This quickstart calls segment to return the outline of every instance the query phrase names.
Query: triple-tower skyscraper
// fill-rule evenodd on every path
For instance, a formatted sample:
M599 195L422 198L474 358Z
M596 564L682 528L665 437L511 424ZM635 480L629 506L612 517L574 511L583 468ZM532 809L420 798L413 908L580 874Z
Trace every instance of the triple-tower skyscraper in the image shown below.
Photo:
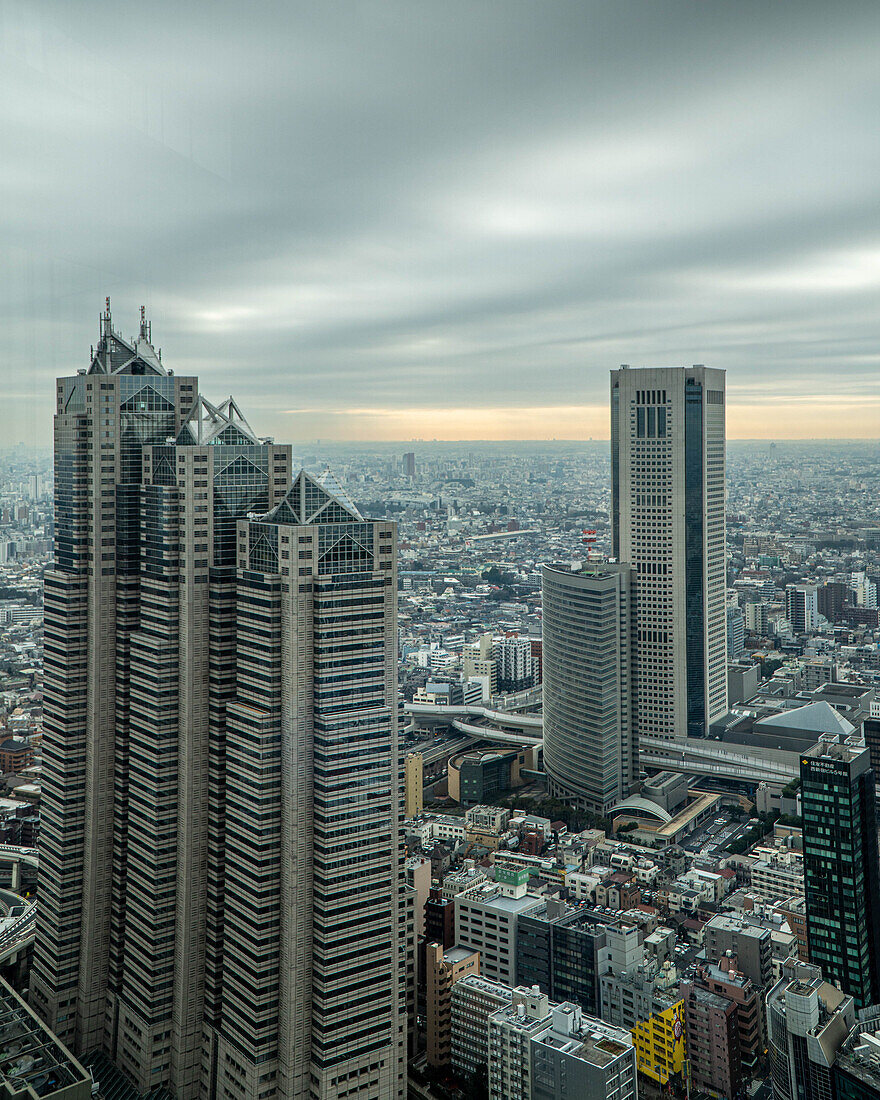
M196 378L173 376L155 351L143 315L138 339L126 341L113 329L108 303L89 368L57 382L55 428L56 562L45 578L44 757L38 929L31 985L32 1004L77 1053L108 1056L143 1093L163 1087L173 1097L312 1098L406 1096L405 904L402 892L396 660L396 528L392 522L368 522L331 480L292 472L290 448L256 436L232 397L216 406L199 395Z

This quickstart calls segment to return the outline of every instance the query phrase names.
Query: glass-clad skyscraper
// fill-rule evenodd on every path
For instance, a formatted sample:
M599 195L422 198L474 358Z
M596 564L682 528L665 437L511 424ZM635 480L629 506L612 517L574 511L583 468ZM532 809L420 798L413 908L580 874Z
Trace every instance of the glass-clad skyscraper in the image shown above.
M804 855L804 877L808 948L811 963L821 968L823 976L852 996L858 1009L880 1002L880 876L875 801L875 783L868 749L858 741L837 735L824 735L818 743L801 757L801 785Z

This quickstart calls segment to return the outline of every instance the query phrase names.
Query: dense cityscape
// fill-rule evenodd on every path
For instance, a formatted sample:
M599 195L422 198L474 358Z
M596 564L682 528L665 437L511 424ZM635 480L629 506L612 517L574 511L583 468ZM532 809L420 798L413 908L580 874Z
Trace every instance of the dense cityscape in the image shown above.
M54 456L18 446L0 459L0 543L2 654L0 999L5 1027L0 1062L9 1096L130 1098L265 1097L547 1100L675 1096L796 1100L876 1096L880 1087L880 901L874 778L880 765L880 471L876 442L725 442L725 374L699 366L611 371L611 442L287 444L259 435L243 393L215 403L159 357L143 310L137 338L122 336L107 304L89 366L58 380Z

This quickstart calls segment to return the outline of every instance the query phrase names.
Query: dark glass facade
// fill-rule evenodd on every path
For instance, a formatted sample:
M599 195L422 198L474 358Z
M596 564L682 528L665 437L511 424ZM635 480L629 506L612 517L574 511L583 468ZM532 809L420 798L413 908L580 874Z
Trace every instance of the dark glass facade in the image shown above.
M612 510L612 555L619 560L620 556L620 479L619 458L620 446L619 409L620 399L619 384L615 382L612 386L611 395L611 476Z
M685 485L686 629L687 729L689 737L704 737L706 724L704 553L703 386L698 381L688 379L685 385Z
M820 967L825 979L836 983L854 998L857 1009L879 1002L878 961L880 957L880 893L874 777L867 748L821 743L801 757L801 784L803 819L805 895L810 962Z
M599 1012L598 969L598 952L605 944L605 926L597 916L587 911L565 912L556 916L545 912L521 915L517 923L516 972L518 985L530 987L535 984L555 1002L569 1001L578 1004L586 1012L595 1015Z

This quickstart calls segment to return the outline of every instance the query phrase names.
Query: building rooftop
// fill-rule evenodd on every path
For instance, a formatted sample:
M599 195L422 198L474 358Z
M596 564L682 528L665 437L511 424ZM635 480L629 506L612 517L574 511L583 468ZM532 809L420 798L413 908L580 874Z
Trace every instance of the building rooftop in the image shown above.
M817 735L825 733L838 733L848 736L854 732L855 727L827 702L823 700L763 718L758 723L762 728L783 727Z
M443 955L443 962L452 964L465 961L473 956L476 952L468 948L457 946L453 946L445 951Z
M875 1034L866 1032L853 1034L837 1054L837 1066L846 1073L867 1085L875 1093L880 1095L880 1038Z
M61 1042L39 1019L7 983L0 978L0 1075L6 1090L3 1095L31 1097L50 1097L64 1090L70 1090L69 1096L89 1096L91 1089L91 1078L88 1072L73 1056Z
M815 745L801 755L810 760L833 760L851 763L863 755L868 759L868 750L863 743L852 737L840 737L832 734L821 737Z

